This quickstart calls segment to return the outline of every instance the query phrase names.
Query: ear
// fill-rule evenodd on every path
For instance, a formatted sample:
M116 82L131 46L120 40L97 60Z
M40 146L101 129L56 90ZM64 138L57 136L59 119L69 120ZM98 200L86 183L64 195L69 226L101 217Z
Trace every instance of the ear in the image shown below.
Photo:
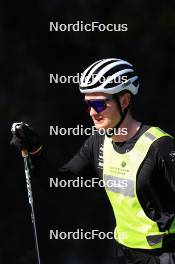
M130 105L131 98L131 94L130 93L127 93L123 94L120 98L120 100L122 111L127 107L128 107L129 103Z

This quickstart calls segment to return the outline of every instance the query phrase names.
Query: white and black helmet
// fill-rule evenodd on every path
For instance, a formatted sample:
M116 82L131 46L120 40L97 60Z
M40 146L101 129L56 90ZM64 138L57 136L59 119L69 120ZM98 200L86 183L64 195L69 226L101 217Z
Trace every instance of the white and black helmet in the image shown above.
M138 76L134 73L133 65L128 62L121 59L111 58L107 59L103 59L96 62L89 66L83 73L81 77L79 86L81 94L82 93L102 92L104 93L111 94L115 94L125 90L130 91L135 96L138 92L139 84L138 80ZM116 81L116 79L121 81Z

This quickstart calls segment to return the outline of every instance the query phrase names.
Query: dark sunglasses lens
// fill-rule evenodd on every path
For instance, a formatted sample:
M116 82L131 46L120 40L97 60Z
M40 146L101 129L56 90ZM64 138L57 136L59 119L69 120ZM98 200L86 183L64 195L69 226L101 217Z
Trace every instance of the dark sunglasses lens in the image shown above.
M84 102L85 108L87 112L90 112L91 107L98 113L99 113L105 110L107 106L106 105L106 100L84 100Z
M92 104L91 104L93 108L94 108L97 113L99 113L105 110L106 108L106 102L104 100L101 100L97 101L92 101Z

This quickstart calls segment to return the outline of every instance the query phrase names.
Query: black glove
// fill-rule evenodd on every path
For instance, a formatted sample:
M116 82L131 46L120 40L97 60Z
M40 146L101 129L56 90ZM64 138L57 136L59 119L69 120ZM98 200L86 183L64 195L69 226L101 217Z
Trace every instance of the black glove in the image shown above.
M11 145L15 145L21 152L22 149L26 149L28 150L30 154L39 154L42 148L42 147L38 134L34 131L32 127L30 127L27 123L21 122L17 123L13 123L12 126L11 131L13 135L11 140L10 143Z

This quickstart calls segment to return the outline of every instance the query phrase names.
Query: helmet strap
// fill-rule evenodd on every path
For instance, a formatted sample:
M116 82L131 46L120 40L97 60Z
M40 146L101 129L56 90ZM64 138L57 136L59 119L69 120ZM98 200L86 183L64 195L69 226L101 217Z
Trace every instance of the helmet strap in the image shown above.
M122 109L121 104L119 99L119 95L118 95L114 97L116 98L115 99L120 113L120 117L121 117L119 122L117 123L115 127L110 130L110 133L106 132L106 136L110 138L111 137L114 135L116 130L118 130L118 129L125 118L128 111L130 107L131 101L131 99L127 107L122 111Z

